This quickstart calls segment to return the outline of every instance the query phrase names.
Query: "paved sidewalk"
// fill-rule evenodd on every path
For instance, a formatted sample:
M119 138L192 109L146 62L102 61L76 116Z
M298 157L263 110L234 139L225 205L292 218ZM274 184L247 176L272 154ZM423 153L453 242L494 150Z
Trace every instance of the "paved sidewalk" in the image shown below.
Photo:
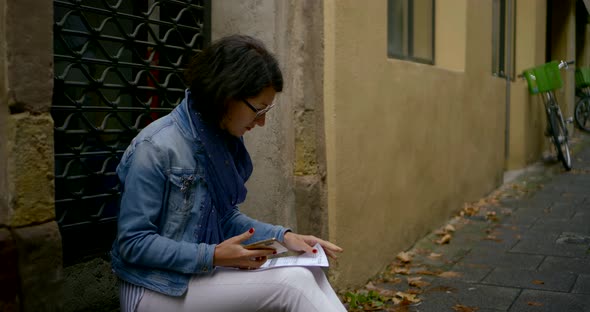
M387 311L590 311L590 135L578 135L579 144L573 158L573 170L565 173L558 163L525 173L478 202L466 204L460 216L453 218L447 225L416 243L412 249L399 255L397 260L368 284L365 289L381 294L383 298L394 298L403 302L393 306L387 301Z

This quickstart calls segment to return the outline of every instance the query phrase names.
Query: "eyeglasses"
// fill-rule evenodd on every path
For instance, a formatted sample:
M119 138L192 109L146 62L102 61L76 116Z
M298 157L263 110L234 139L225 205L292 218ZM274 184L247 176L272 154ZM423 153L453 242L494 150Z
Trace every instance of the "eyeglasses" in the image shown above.
M263 109L258 109L255 107L245 99L243 99L243 101L252 111L256 113L255 120L259 119L265 114L273 107L275 106L276 102L268 106Z

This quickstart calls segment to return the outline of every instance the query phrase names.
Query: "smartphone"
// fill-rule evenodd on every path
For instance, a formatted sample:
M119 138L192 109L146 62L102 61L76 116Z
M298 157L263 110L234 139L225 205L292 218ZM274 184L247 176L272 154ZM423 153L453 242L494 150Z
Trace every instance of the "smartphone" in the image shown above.
M275 250L277 254L283 253L288 251L288 249L280 242L274 238L269 238L271 239L268 239L252 243L244 246L244 248L252 250L253 249L273 249Z

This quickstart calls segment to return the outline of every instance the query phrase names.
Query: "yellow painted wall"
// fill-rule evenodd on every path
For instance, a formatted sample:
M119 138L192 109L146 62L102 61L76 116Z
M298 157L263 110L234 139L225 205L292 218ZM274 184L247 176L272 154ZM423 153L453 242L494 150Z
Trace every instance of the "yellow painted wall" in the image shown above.
M466 42L467 22L467 0L444 0L444 6L439 1L435 8L435 40L436 66L458 71L465 71L465 65Z
M324 5L325 52L324 57L324 88L328 183L329 237L346 250L338 262L334 277L339 287L363 284L366 279L391 261L396 252L410 247L414 241L440 225L461 208L464 201L474 200L492 190L501 182L504 164L505 81L491 75L491 0L469 1L452 1L466 12L465 45L436 45L435 55L447 56L444 65L427 65L387 58L387 1L325 0ZM455 10L437 10L436 26L456 18ZM460 55L467 51L464 62L452 59L451 55Z
M519 78L510 83L510 118L509 155L506 166L508 170L519 169L534 161L538 160L545 146L544 132L546 120L543 103L540 97L529 95L526 81ZM524 70L545 63L545 56L546 38L545 34L547 13L546 1L528 0L521 0L516 2L515 64L515 70L518 75Z

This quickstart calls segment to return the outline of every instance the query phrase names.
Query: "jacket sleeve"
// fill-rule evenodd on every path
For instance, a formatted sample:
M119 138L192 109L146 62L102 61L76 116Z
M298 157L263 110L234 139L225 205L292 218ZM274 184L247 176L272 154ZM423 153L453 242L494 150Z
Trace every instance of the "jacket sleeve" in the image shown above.
M173 240L160 235L158 225L164 198L167 181L165 171L167 162L166 153L160 149L147 139L136 144L133 154L128 156L119 166L117 171L121 175L124 171L124 189L121 199L121 205L118 222L118 234L119 252L123 260L141 266L170 270L189 274L210 271L212 267L215 245L199 244Z
M237 207L234 207L222 220L223 231L226 239L243 233L252 228L256 229L254 235L243 244L246 244L270 238L274 238L283 243L285 232L290 231L290 229L281 226L268 224L249 217L239 211Z

